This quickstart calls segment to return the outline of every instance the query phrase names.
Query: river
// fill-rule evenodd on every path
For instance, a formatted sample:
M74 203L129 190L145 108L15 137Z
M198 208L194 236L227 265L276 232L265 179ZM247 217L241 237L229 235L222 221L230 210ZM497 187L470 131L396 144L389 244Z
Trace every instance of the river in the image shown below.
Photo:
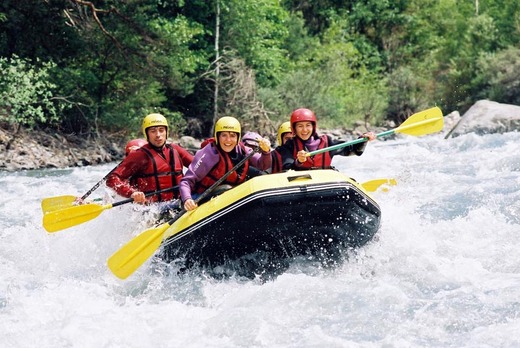
M382 177L396 178L399 183L387 192L378 191L373 195L382 208L382 225L375 239L357 252L355 257L334 269L314 269L295 263L286 272L267 282L237 278L219 280L199 274L190 276L162 276L151 272L147 263L125 281L113 276L106 265L107 257L145 228L130 204L104 211L99 217L82 225L50 234L42 228L41 198L67 194L82 195L116 164L81 168L0 173L2 196L0 200L0 332L3 347L473 347L520 347L520 132L480 136L469 134L449 140L437 135L371 142L362 157L334 157L334 166L361 182ZM104 195L101 187L92 196Z

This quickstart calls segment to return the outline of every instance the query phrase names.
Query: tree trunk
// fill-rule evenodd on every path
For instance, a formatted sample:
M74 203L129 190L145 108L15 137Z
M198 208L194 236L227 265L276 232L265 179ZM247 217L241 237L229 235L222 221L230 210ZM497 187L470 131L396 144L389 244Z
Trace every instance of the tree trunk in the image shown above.
M215 76L214 105L213 128L218 118L219 82L220 66L219 57L220 59L219 50L219 37L220 33L219 29L220 19L220 8L219 1L221 0L216 0L216 13L215 36L215 60L216 64L215 71ZM211 134L214 134L213 130Z

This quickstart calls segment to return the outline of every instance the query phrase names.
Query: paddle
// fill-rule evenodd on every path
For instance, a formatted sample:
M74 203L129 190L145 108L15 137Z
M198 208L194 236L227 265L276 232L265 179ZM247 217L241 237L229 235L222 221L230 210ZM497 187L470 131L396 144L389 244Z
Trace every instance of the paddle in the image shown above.
M116 170L119 165L118 164L89 190L81 197L79 197L72 195L66 195L51 197L44 198L41 203L43 213L46 213L62 209L73 206L76 202L80 202L84 200L104 182L112 172Z
M380 133L376 135L377 138L397 133L401 133L409 135L418 136L426 135L440 131L443 128L444 122L442 111L437 106L429 109L422 111L412 115L397 128ZM360 138L355 140L335 145L320 149L307 153L307 156L311 156L322 153L367 141L367 138Z
M388 188L382 185L392 186L397 185L397 181L395 179L391 178L382 178L380 179L376 179L365 182L361 184L366 191L370 192L374 192L378 190L381 186L383 186L383 190L387 192Z
M57 210L44 214L43 219L43 227L49 232L56 232L70 227L75 226L93 219L100 215L105 210L128 203L133 202L133 198L129 198L118 202L104 205L101 205L93 203L68 207L63 209ZM178 185L173 187L161 190L147 193L144 196L149 196L178 189Z
M157 227L146 230L134 238L113 254L108 260L108 266L113 273L121 279L125 279L138 269L141 265L153 255L161 245L165 231L187 211L183 208L179 213L167 222L162 224ZM258 151L258 147L247 155L238 163L207 189L195 200L196 204L200 202L205 198L233 172L241 166Z

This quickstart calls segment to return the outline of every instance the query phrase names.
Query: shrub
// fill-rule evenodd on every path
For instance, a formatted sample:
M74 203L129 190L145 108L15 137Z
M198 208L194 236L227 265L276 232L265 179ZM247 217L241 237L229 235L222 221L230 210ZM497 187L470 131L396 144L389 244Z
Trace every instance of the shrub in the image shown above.
M504 103L520 105L520 49L512 47L493 55L483 56L480 60L480 73L477 78L479 82L476 84L480 85L480 97Z
M27 60L14 56L11 58L0 58L0 69L2 73L0 76L0 120L11 125L17 124L32 127L37 124L53 123L59 120L59 113L67 106L58 100L55 96L56 85L49 81L50 72L55 68L54 62L46 62L42 63L37 59L36 61L37 65L33 65Z

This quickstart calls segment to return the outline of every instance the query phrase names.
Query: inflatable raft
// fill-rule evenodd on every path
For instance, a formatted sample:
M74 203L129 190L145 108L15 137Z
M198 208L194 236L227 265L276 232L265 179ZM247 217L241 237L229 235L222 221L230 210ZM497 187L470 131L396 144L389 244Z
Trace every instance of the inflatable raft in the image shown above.
M379 228L381 219L381 211L378 205L359 183L345 175L333 170L312 170L308 171L293 171L256 177L211 199L193 211L185 213L172 225L164 239L159 257L167 263L181 259L188 268L195 266L213 269L227 263L257 254L267 256L272 260L286 260L300 256L315 256L321 259L331 257L336 258L346 249L359 247L370 241Z
M358 182L338 171L330 170L312 170L308 171L293 171L256 177L213 198L193 211L185 213L172 225L164 239L159 257L168 263L181 259L186 267L203 267L211 269L245 257L254 260L254 255L269 255L271 260L287 260L298 256L337 257L346 249L359 247L371 240L380 227L381 213L379 206Z

